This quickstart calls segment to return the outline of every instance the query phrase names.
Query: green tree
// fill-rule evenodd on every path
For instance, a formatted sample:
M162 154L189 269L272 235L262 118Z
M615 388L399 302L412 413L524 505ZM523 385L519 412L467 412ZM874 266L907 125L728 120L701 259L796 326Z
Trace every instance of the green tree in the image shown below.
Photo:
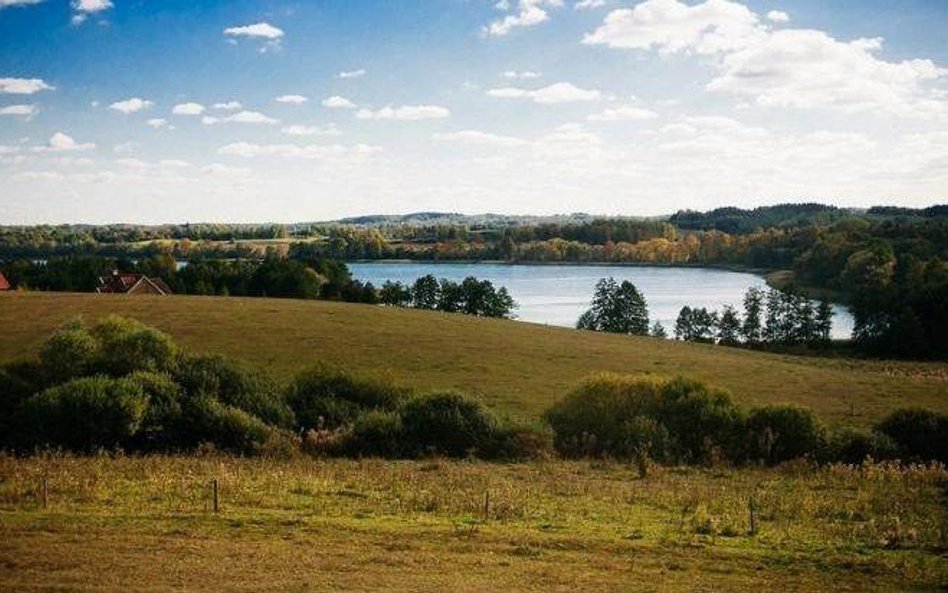
M601 279L597 284L591 308L581 316L577 324L577 328L603 332L635 335L648 335L649 325L647 306L644 298L635 286L630 281L623 281L620 285L612 277Z
M758 344L762 338L762 323L761 319L764 299L764 294L762 290L755 287L751 287L746 292L744 298L744 314L743 323L741 327L741 334L745 342L752 345Z
M411 289L411 294L412 304L414 308L429 310L433 310L437 308L441 297L441 288L439 282L434 276L429 274L416 280Z
M741 322L735 309L731 305L726 305L723 310L718 323L717 332L718 341L722 344L732 346L739 344L741 328Z

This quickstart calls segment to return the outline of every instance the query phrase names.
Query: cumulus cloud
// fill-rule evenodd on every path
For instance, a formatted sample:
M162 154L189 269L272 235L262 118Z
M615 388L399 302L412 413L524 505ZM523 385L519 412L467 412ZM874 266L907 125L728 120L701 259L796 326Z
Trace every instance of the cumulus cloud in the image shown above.
M163 128L168 126L168 121L163 118L155 118L146 120L146 125L151 127L157 129Z
M772 10L767 13L766 17L769 21L777 23L782 23L789 22L790 19L789 14L783 11L776 10Z
M175 105L172 110L172 114L177 115L195 116L203 114L206 108L201 104L193 102L188 102Z
M0 9L11 7L20 6L32 5L37 4L44 0L0 0Z
M278 102L287 104L300 105L306 103L308 100L308 98L304 96L295 94L290 94L286 95L283 95L275 98L275 101Z
M231 101L227 102L214 103L213 107L215 109L220 110L233 111L242 109L242 104L237 101Z
M525 71L508 70L502 73L503 77L510 80L521 80L536 79L542 77L542 73L527 70Z
M574 4L574 10L588 10L592 9L599 8L607 4L607 0L581 0Z
M202 119L202 123L209 125L224 123L264 124L271 125L279 123L279 120L270 117L255 111L241 111L232 115L224 117L204 116Z
M247 168L230 166L219 163L213 163L201 168L201 172L206 175L217 176L246 175L251 171Z
M948 71L927 58L891 62L878 58L883 40L862 38L849 41L841 41L822 31L807 29L774 29L762 23L758 15L742 4L729 0L710 0L690 6L678 0L647 0L630 9L611 11L601 26L584 38L585 43L632 49L655 49L663 53L697 53L716 57L709 64L717 71L706 90L747 96L764 106L810 109L823 108L851 113L868 112L914 117L948 116L948 94L932 86L948 77ZM784 15L773 15L774 10L767 18L780 23Z
M266 157L273 157L290 159L317 160L360 158L368 157L381 151L380 147L362 144L347 146L337 144L331 145L320 145L314 144L306 145L284 144L259 144L247 142L236 142L220 147L217 152L221 155L247 158Z
M224 29L224 34L233 37L243 37L258 38L272 40L281 39L284 35L284 31L266 22L261 22L250 25L232 27Z
M599 113L590 115L587 119L591 121L640 121L652 119L659 117L657 113L648 109L634 105L623 105L606 109Z
M559 82L534 90L512 87L507 87L487 90L487 94L492 97L499 98L528 99L540 104L554 104L576 102L598 101L602 96L600 91L583 89L567 82Z
M529 144L528 142L522 139L513 137L500 135L474 130L462 130L455 132L434 134L433 138L438 141L446 142L465 145L484 146L507 147L517 147Z
M91 150L95 148L95 143L78 143L70 136L62 132L56 132L50 139L47 145L33 148L33 152L75 152Z
M112 0L73 0L71 4L74 13L72 19L73 25L78 25L82 23L91 15L113 8Z
M337 78L344 79L360 78L366 74L366 69L355 69L357 70L342 71L337 74Z
M136 97L134 97L126 100L115 102L108 106L109 108L125 114L130 114L150 108L155 104L151 101Z
M494 36L503 36L518 28L526 28L535 26L548 20L549 16L546 8L563 6L562 0L518 0L515 7L509 0L500 0L495 6L501 10L513 12L500 19L494 21L484 27L482 31L485 35Z
M47 90L54 90L55 88L41 79L34 78L30 79L16 78L0 78L0 94L33 94L40 91Z
M282 133L292 136L338 136L343 134L333 124L325 127L300 125L290 125L281 129Z
M346 98L336 95L323 99L321 104L326 108L339 109L353 109L357 107L355 103Z
M16 105L12 105L0 108L0 116L24 116L29 118L34 116L38 111L37 105L25 104L18 104Z
M360 109L356 114L356 118L367 120L389 120L412 121L431 119L442 119L450 116L450 111L446 108L440 106L428 105L419 105L417 106L404 106L396 107L388 106L374 111L367 109Z

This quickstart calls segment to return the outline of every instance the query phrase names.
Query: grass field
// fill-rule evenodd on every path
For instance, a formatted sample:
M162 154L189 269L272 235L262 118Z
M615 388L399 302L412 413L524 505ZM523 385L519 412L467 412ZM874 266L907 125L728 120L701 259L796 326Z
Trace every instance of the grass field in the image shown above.
M875 421L896 407L915 405L948 412L948 364L875 361L788 356L707 345L591 333L524 323L383 307L314 301L177 296L173 297L129 297L110 295L38 293L0 293L0 361L32 355L54 328L77 315L92 320L113 313L134 317L160 328L191 349L228 355L268 369L284 380L314 361L327 360L370 375L387 375L404 384L420 388L456 388L472 393L496 408L514 415L537 416L589 373L602 370L632 373L685 374L730 389L743 405L792 402L812 408L830 423L864 424Z
M948 478L945 468L813 468L791 466L776 470L708 470L657 467L644 481L624 465L561 461L511 465L435 460L417 462L288 460L161 457L136 458L0 457L0 590L19 591L323 591L327 590L494 591L673 591L847 591L942 590L948 579L948 510L944 503ZM221 508L216 515L211 509L210 479L219 479ZM757 534L750 535L750 498L754 497ZM43 476L48 479L48 507L42 504Z

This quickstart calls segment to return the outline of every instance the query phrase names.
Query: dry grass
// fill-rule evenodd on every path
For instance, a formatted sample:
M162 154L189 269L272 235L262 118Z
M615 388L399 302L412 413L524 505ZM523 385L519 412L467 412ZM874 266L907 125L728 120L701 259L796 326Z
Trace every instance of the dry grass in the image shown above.
M285 379L317 359L326 360L369 374L390 376L399 382L419 388L456 388L478 395L489 404L514 414L537 415L566 393L584 376L595 371L636 372L689 375L728 388L744 404L792 402L809 407L832 422L865 424L878 419L896 407L917 405L948 412L948 365L941 363L913 363L796 357L697 344L597 334L517 322L351 304L289 300L175 296L170 298L80 294L0 293L0 361L31 355L55 327L78 315L92 320L110 313L132 316L160 328L191 349L226 354L271 370Z
M215 591L430 590L730 590L829 590L851 591L934 590L948 579L948 510L943 503L948 476L944 467L900 469L892 466L813 468L796 465L779 470L655 469L647 480L638 480L632 467L563 461L505 465L435 460L422 462L277 460L191 457L108 458L39 457L18 460L0 457L0 590L211 590ZM209 479L221 481L222 510L216 515L209 511ZM760 533L748 536L748 498L756 499ZM50 484L48 509L41 508L40 485L45 474ZM490 508L484 515L484 492L490 491Z

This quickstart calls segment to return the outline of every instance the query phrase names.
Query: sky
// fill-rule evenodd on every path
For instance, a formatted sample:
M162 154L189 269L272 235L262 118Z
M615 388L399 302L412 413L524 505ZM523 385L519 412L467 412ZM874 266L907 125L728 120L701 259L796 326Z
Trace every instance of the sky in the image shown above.
M654 215L689 209L810 201L857 207L880 204L922 207L948 200L948 0L347 0L0 0L0 224L316 221L363 214L444 211L468 213Z

